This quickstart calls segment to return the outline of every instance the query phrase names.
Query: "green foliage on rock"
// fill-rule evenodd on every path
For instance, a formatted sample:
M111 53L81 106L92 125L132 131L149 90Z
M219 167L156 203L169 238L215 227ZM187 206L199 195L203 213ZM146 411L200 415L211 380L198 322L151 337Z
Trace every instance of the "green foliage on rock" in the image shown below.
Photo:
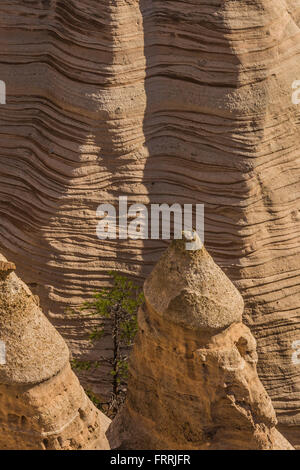
M137 285L132 281L125 277L111 270L108 274L112 277L113 283L112 287L104 287L99 291L95 293L91 301L85 302L79 310L85 311L92 315L96 315L105 320L106 327L105 330L102 321L100 328L95 328L90 335L90 340L93 342L102 340L107 330L107 326L113 341L113 357L109 358L102 357L100 361L109 363L111 367L112 385L112 391L110 403L109 402L110 415L114 416L125 399L127 386L128 372L128 350L133 344L134 338L138 330L137 317L137 312L139 307L144 301L144 296L141 287Z

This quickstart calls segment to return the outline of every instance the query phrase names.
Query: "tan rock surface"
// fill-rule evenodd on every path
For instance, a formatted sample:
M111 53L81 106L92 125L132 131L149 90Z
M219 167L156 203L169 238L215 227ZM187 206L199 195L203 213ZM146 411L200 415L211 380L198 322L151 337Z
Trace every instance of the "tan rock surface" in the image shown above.
M193 252L186 251L184 242L176 241L163 256L145 283L144 290L146 300L145 305L139 312L139 331L131 359L128 397L124 407L112 423L107 433L112 448L131 449L232 449L259 450L292 449L292 447L276 429L277 419L270 399L258 377L256 367L257 361L256 342L249 329L240 321L244 302L239 293L213 261L205 249ZM231 302L232 309L227 308ZM222 322L215 321L218 317Z
M10 265L0 254L0 341L5 347L0 364L0 449L28 450L47 449L67 450L88 449L108 449L109 445L105 436L105 432L110 422L90 401L70 367L68 350L64 341L40 310L33 295L28 288L14 273L6 268Z
M278 417L290 439L295 438L300 444L300 366L292 363L293 343L300 340L299 245L300 107L291 103L292 83L300 78L299 65L300 43L300 0L153 1L147 0L38 0L34 1L2 0L0 6L1 79L7 83L7 106L0 106L1 133L0 146L0 244L4 253L18 265L18 272L40 298L43 307L78 356L90 354L87 338L91 323L88 319L70 319L64 315L65 307L79 303L107 280L106 271L113 268L138 276L147 274L165 246L160 242L100 242L96 237L95 208L102 202L114 202L117 196L127 194L131 201L206 203L206 245L218 263L238 288L245 301L244 320L256 337L259 356L259 375L273 401ZM108 392L108 380L101 379L101 391ZM100 385L95 374L89 378L95 388ZM107 342L100 354L110 354L110 346ZM99 351L95 350L93 358L98 359Z
M107 273L112 267L136 273L137 264L129 266L128 253L141 267L142 257L137 252L135 243L119 245L116 241L100 242L96 235L96 210L99 204L115 200L117 191L129 195L134 202L137 191L145 197L148 192L142 182L147 150L144 144L143 123L146 100L144 85L145 67L143 23L138 0L37 0L26 2L20 0L0 1L0 79L7 83L7 106L0 106L1 137L0 142L0 251L16 263L19 275L40 298L43 311L48 314L77 357L98 359L100 355L109 355L111 348L109 337L105 338L101 351L96 349L91 357L89 332L99 321L83 315L76 319L65 315L66 307L77 305L90 297L97 287L107 283ZM101 392L109 396L111 375L100 368L100 377L89 377L89 383L95 386L101 382Z

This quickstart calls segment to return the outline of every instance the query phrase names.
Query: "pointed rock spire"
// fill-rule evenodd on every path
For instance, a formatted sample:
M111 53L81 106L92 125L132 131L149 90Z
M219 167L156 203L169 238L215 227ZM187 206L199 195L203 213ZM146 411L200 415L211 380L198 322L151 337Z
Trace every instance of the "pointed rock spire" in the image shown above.
M70 367L68 349L63 339L43 314L30 290L14 273L15 266L0 255L0 449L7 449L105 449L110 448L104 434L110 422L88 399Z
M258 377L256 369L257 358L255 341L249 329L242 323L243 301L238 291L201 245L197 251L186 250L187 239L172 242L144 284L145 302L138 315L139 330L132 353L129 371L129 387L126 403L111 425L107 433L112 448L133 449L291 449L290 445L276 430L276 417L271 401Z
M192 251L185 248L190 239L184 236L183 239L174 241L163 255L144 284L144 292L147 304L160 316L187 329L215 331L230 325L234 322L242 321L244 303L240 294L224 273L214 262L203 245L199 250Z

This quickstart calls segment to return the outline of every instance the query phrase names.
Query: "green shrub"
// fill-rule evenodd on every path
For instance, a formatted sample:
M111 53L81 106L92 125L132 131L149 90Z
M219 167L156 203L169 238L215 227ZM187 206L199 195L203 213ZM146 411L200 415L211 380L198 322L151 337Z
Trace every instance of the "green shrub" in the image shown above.
M135 284L127 278L113 271L108 272L114 281L112 287L104 287L98 292L94 294L92 300L83 304L80 310L89 312L90 314L97 315L102 319L106 319L109 330L113 343L113 356L110 358L100 358L102 362L109 363L111 368L112 384L112 389L111 398L108 406L110 415L114 416L124 401L126 396L128 373L128 350L132 345L138 329L137 318L138 307L144 303L144 296L141 287ZM102 341L104 334L103 320L100 326L92 331L90 335L91 342ZM82 365L77 360L77 365L80 370L87 370L90 368L84 360ZM74 365L76 369L76 362Z

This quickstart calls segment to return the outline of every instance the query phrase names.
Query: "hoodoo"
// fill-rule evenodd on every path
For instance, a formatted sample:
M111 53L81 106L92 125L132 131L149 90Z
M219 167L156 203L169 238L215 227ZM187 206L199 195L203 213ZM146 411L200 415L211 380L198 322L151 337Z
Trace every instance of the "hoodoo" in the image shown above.
M128 397L125 405L111 425L107 434L112 448L131 449L292 449L292 447L276 429L277 420L271 401L258 377L256 369L257 360L256 343L249 329L242 323L243 301L240 294L223 272L215 263L204 247L195 251L186 251L184 239L173 242L157 264L144 285L145 305L140 309L138 318L139 329L131 359Z
M0 448L18 450L53 449L61 450L92 449L109 449L105 433L110 421L91 403L70 367L68 349L64 341L39 308L36 298L22 281L14 273L15 266L0 255L0 338L1 350L0 373Z

